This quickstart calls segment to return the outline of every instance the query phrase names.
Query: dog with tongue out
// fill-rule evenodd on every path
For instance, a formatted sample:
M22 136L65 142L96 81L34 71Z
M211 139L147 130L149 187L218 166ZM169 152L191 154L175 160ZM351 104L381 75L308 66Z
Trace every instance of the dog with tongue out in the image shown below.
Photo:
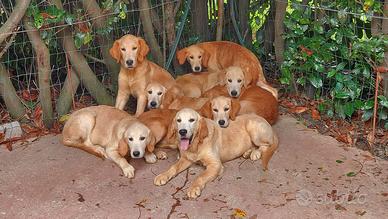
M197 112L192 109L186 108L177 112L175 118L168 131L167 136L168 138L177 140L178 142L181 158L165 172L157 176L154 181L154 184L159 186L167 183L172 178L189 167L194 163L200 161L207 169L197 178L194 181L188 190L187 195L191 198L195 198L200 195L207 182L211 181L217 177L222 171L222 165L219 154L219 150L221 146L221 133L220 129L215 122L209 119L201 117Z

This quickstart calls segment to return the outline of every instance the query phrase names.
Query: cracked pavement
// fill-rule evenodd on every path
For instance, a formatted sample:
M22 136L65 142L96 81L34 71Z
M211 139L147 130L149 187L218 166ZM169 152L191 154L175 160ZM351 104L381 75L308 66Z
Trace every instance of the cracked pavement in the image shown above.
M143 159L130 161L136 170L134 179L130 180L122 176L121 171L114 163L108 160L104 161L80 150L63 146L59 143L58 136L46 136L28 145L15 145L12 152L7 151L4 147L0 147L0 218L91 218L226 218L238 216L236 208L246 213L246 218L310 218L322 217L337 218L352 218L356 217L373 218L388 218L388 162L372 156L367 152L354 148L344 147L333 138L321 135L314 131L303 126L292 117L282 116L274 127L280 138L280 146L269 165L269 171L263 173L260 163L240 158L224 164L225 168L223 175L207 185L197 200L187 200L186 192L192 181L203 169L199 166L194 166L180 174L166 185L159 187L153 185L154 176L167 169L175 160L174 152L169 152L169 159L159 161L155 164L146 164Z

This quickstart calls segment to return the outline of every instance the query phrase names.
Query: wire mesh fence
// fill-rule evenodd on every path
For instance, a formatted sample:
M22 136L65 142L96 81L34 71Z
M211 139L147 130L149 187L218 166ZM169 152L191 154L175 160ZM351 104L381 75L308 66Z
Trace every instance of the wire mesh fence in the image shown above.
M240 1L226 0L224 6L223 39L243 44L259 56L265 68L265 73L272 83L286 94L295 93L318 101L317 109L323 114L344 119L351 119L358 116L366 121L372 118L376 76L374 67L385 65L387 41L387 17L383 1L312 1L306 0L276 1L262 0ZM30 116L39 115L40 97L38 57L29 37L25 22L30 22L48 48L50 65L49 83L52 106L54 110L53 118L57 119L59 114L66 114L67 110L58 113L58 102L62 93L71 93L72 99L70 109L98 103L85 82L88 69L97 77L94 86L99 87L101 82L112 104L117 87L117 66L106 58L106 53L114 40L125 34L131 34L144 37L148 43L151 36L157 43L157 47L150 44L151 50L149 58L162 66L166 65L170 54L174 55L174 44L179 49L197 42L215 40L218 11L218 0L199 1L177 0L130 1L90 1L66 0L62 1L31 1L23 20L13 29L7 38L1 45L1 58L0 63L5 69L18 97ZM387 118L388 100L383 86L384 81L378 85L379 97L378 126L388 128ZM0 1L1 25L5 23L15 9L15 1ZM10 91L2 86L0 103L2 110L2 122L10 119L4 98ZM174 75L179 75L188 70L179 65L174 58L168 70ZM76 68L77 63L71 58L73 51L86 61L87 68ZM66 48L64 31L68 31L73 47ZM282 50L277 50L278 40L283 40L284 46ZM152 33L146 33L144 26L151 24ZM181 36L177 38L180 27L182 29ZM142 19L142 12L147 12L146 17ZM279 30L279 18L282 25ZM58 7L56 2L63 5ZM279 60L280 52L283 57ZM159 52L161 58L156 57Z

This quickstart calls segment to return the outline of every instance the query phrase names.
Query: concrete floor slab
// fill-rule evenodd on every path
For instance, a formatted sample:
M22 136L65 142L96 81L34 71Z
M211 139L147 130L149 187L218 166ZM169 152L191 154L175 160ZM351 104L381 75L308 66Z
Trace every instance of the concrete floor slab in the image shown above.
M170 158L151 165L141 160L130 160L136 170L135 178L130 180L122 176L120 169L108 159L104 161L80 150L63 146L59 143L58 136L46 136L27 146L16 146L12 153L0 147L0 218L168 218L230 218L237 208L243 210L248 218L353 218L362 216L364 218L388 218L388 162L377 158L371 157L369 153L353 148L342 147L335 139L321 135L299 124L294 118L283 115L275 126L280 139L280 146L270 163L269 171L263 173L259 162L253 162L242 158L226 163L223 175L207 185L202 194L197 200L187 200L186 190L195 177L202 171L202 167L196 166L182 173L165 186L157 187L153 185L153 178L171 165L175 159L174 153L170 152Z

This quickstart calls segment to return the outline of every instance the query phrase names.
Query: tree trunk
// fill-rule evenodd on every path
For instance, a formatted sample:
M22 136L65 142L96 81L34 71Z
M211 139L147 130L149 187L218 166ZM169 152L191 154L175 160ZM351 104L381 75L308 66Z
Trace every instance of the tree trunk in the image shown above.
M238 3L238 8L239 12L238 17L240 23L240 27L241 33L244 39L245 45L248 47L252 47L252 32L251 28L249 24L249 12L250 0L239 0Z
M116 62L110 55L109 50L113 44L113 40L111 35L107 35L100 33L96 31L96 38L100 46L100 50L105 64L108 70L111 74L113 89L116 93L118 86L118 75L120 67ZM107 28L107 23L105 15L104 17L102 11L98 4L95 0L82 0L81 2L88 15L93 21L92 23L95 30L102 30Z
M72 104L74 96L80 83L80 81L76 73L71 69L70 69L67 76L62 89L60 93L59 97L57 101L56 110L58 114L59 117L66 114L70 111ZM67 67L70 68L70 66Z
M284 51L284 47L285 43L283 38L284 30L284 20L287 6L287 2L281 1L276 1L275 6L276 4L275 24L275 36L274 43L276 60L280 65L284 60L283 55Z
M113 105L113 99L108 93L104 86L98 79L88 64L84 56L76 49L73 37L69 29L66 26L60 33L60 37L62 41L63 47L65 51L68 55L70 61L78 75L81 81L89 92L96 100L98 104ZM58 8L63 10L63 6L60 0L51 0Z
M15 0L16 4L11 14L5 23L1 26L0 31L0 44L9 36L13 33L12 32L19 23L20 21L23 17L30 3L30 0Z
M54 119L53 112L51 97L51 91L50 87L51 73L50 54L49 50L44 42L41 37L39 30L31 25L32 20L25 16L23 20L23 24L33 48L35 54L37 67L38 76L38 80L39 94L40 104L42 108L42 118L44 124L46 128L51 128Z
M151 18L150 7L148 1L149 0L139 0L138 3L139 3L140 17L140 18L142 22L143 29L147 43L149 43L149 45L153 59L158 65L163 66L164 66L163 54L162 53L160 47L156 38L154 34L154 30L152 24Z
M168 48L170 48L169 50L171 53L171 48L172 48L175 42L176 38L175 20L176 16L176 12L175 7L176 7L173 2L168 2L170 3L166 3L165 8L166 21L165 23L167 38ZM175 60L174 58L172 63L175 71L173 72L182 72L182 70L179 64L176 59ZM179 2L176 4L180 4Z
M17 95L16 91L9 77L10 77L8 72L5 66L0 62L0 95L2 96L8 111L13 118L18 120L22 120L26 112L25 113L25 108Z
M193 0L191 3L191 17L192 29L195 34L199 35L200 42L201 41L208 41L210 38L210 34L208 23L209 25L208 12L208 4L207 6L208 1L207 0L203 0L197 1L199 0Z
M217 22L216 37L216 41L221 41L222 39L223 26L224 14L224 0L218 0L218 13Z
M264 55L266 56L272 52L273 51L274 35L275 35L274 30L274 19L276 11L275 10L275 1L270 1L270 7L268 15L266 18L266 21L264 27L264 51Z

